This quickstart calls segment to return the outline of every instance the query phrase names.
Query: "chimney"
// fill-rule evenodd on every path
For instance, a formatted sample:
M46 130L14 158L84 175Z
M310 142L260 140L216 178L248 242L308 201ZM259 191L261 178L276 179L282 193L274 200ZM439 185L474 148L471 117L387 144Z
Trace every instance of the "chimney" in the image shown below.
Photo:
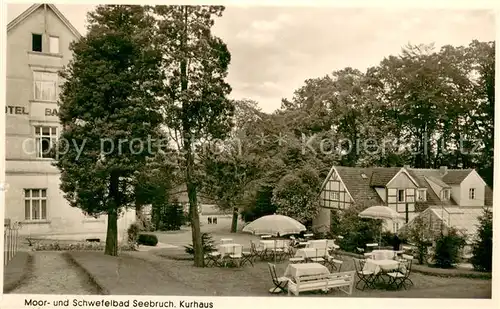
M410 169L410 165L404 165L403 167L406 169Z
M447 167L445 166L441 166L440 168L440 172L441 176L443 176L447 174Z

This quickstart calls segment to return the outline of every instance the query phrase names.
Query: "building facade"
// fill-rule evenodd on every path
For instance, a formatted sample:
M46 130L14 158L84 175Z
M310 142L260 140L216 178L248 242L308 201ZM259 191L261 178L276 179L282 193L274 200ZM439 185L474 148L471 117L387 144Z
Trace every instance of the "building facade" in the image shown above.
M6 118L6 181L9 186L6 196L5 219L21 223L20 234L25 235L64 235L78 234L100 237L106 232L106 216L95 218L84 215L80 209L69 206L59 188L60 182L59 170L52 165L53 160L48 156L51 145L57 140L61 129L58 116L58 97L62 81L57 72L71 60L70 43L82 37L78 32L53 4L35 4L9 23L7 29ZM135 214L128 211L118 221L120 235L135 218Z
M372 206L384 205L391 208L401 214L402 219L395 222L385 222L386 229L395 232L413 220L417 216L428 209L443 209L443 213L448 209L457 214L470 215L472 221L476 219L477 210L480 211L483 207L492 205L492 191L476 171L472 169L448 169L444 167L437 169L415 169L408 166L402 167L381 168L377 167L367 168L333 166L323 184L321 189L319 214L313 221L313 227L318 230L327 230L330 226L332 210L341 211L357 205L362 209ZM450 223L445 219L451 216L443 216L446 224ZM450 227L454 224L452 219ZM466 220L461 217L461 221Z

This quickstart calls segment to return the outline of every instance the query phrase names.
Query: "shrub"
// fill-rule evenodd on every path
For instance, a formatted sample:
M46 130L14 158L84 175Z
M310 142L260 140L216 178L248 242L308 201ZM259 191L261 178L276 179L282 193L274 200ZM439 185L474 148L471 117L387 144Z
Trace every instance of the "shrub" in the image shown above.
M414 219L413 223L408 230L406 230L402 237L405 241L402 242L405 243L410 242L414 248L414 256L415 254L419 264L426 264L428 255L428 249L432 244L430 237L427 232L429 231L429 227L422 217L419 216Z
M472 247L472 255L471 262L475 269L479 271L485 271L492 272L492 262L493 230L492 213L490 209L484 208L483 214L479 218L479 224L478 226L477 235Z
M158 242L157 236L152 234L139 234L137 240L138 244L142 245L151 246L156 246Z
M127 230L128 240L128 244L132 246L136 246L137 244L138 237L140 230L139 224L135 223L132 223Z
M365 219L358 216L358 209L352 208L346 210L341 215L335 212L331 212L335 222L339 224L332 230L336 232L337 236L340 235L344 237L338 243L341 249L348 252L357 252L356 248L364 248L367 243L379 242L378 241L381 225L381 220Z
M451 268L459 261L461 249L465 246L465 239L453 228L448 231L447 235L442 235L437 238L436 242L436 246L434 254L434 260L435 266L442 268Z
M202 242L203 254L205 254L211 252L216 251L215 245L212 236L208 233L202 233L201 238L202 238ZM194 248L192 244L185 246L185 252L191 255L194 255Z
M382 233L381 238L381 244L379 244L383 247L392 246L393 244L394 234L390 232L386 231Z

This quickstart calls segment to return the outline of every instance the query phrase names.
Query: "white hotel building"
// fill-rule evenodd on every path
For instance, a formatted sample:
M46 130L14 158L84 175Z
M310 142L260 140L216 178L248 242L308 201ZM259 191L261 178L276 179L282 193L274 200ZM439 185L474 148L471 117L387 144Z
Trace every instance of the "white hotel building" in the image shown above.
M59 91L60 81L57 72L67 64L72 56L69 46L72 41L77 40L82 36L78 32L53 4L35 4L9 23L7 27L7 78L5 115L6 119L6 182L9 188L5 193L5 220L13 223L18 221L21 225L20 234L28 236L48 236L58 239L81 239L98 237L104 239L107 225L106 216L95 218L84 215L80 209L71 207L59 189L60 181L59 170L51 165L52 159L44 157L44 153L52 142L58 138L61 128L57 114L58 108L57 100ZM118 220L119 237L125 237L123 232L135 218L135 211L129 211Z

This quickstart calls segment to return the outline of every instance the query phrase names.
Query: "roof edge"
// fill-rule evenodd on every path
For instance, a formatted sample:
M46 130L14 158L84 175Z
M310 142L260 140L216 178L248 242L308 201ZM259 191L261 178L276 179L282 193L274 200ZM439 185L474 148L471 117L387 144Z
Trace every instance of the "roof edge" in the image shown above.
M7 33L14 28L27 18L34 12L39 8L44 5L51 9L56 15L65 25L79 40L83 37L79 32L63 14L57 8L54 4L36 3L38 4L34 4L27 9L10 22L8 23L7 28Z
M321 196L321 195L328 181L333 173L334 172L337 174L341 182L344 186L347 193L354 203L355 201L353 197L349 191L346 185L342 179L340 175L334 165L333 164L328 174L320 188L319 193L320 198Z
M459 185L463 185L462 184L465 180L466 179L473 173L475 173L477 177L481 180L484 185L484 186L488 186L484 179L483 178L477 171L474 167L473 169L469 169L470 171L464 179L462 179L462 180L459 184Z

